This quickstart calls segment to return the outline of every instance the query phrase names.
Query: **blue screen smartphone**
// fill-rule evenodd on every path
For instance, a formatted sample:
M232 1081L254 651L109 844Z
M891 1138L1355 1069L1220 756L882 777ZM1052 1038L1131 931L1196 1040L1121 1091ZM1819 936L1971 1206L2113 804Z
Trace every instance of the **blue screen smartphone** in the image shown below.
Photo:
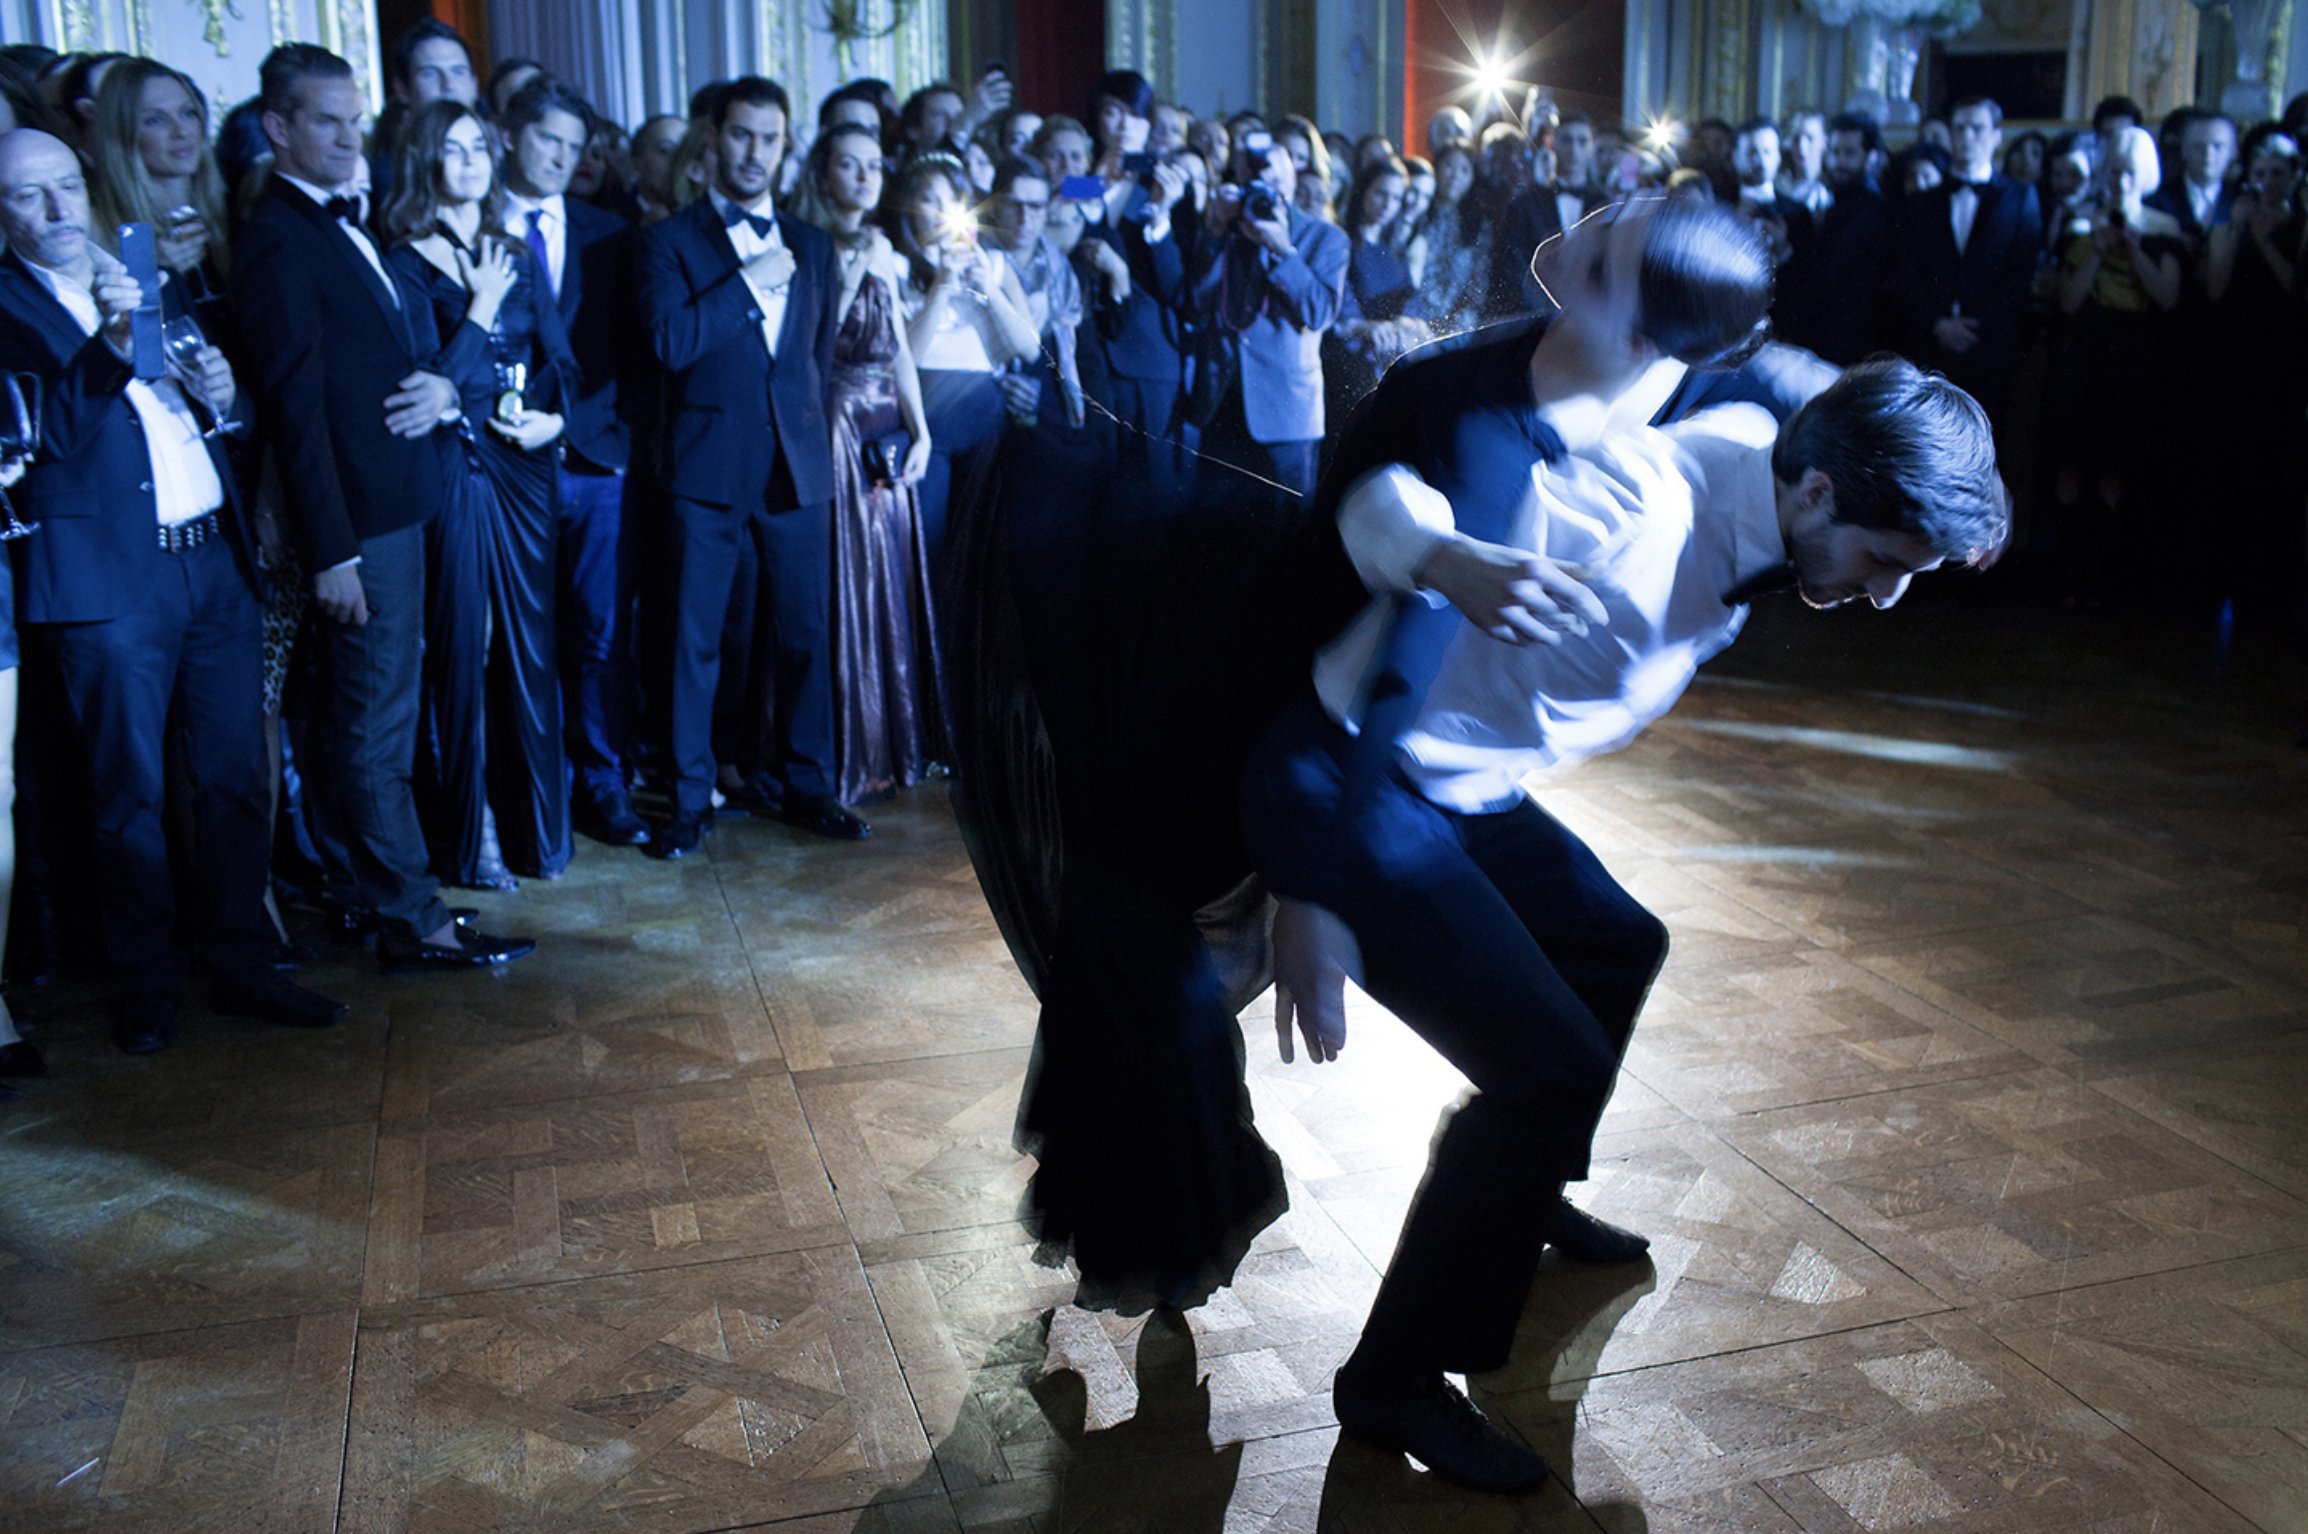
M141 301L131 320L133 371L138 380L155 381L166 375L159 266L155 233L150 223L134 222L119 225L117 233L121 261L141 289Z

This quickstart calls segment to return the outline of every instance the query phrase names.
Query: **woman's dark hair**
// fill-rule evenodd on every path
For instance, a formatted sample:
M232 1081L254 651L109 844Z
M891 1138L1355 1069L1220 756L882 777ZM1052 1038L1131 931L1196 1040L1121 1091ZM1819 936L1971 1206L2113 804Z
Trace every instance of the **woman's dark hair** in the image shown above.
M62 76L58 100L64 111L77 116L78 103L84 100L93 102L98 86L97 75L109 65L127 60L132 56L119 52L91 52L77 55Z
M1130 69L1106 72L1089 95L1083 121L1091 127L1094 143L1102 100L1111 98L1121 104L1131 115L1152 120L1157 100L1153 86L1139 73ZM1096 146L1101 152L1114 147L1100 143Z
M2008 166L2012 157L2031 142L2037 145L2040 151L2039 165L2048 166L2052 154L2050 142L2046 135L2036 130L2026 130L2015 136L2005 144L2003 154L2003 163Z
M824 181L835 153L843 147L845 140L860 140L871 147L872 157L879 163L882 151L877 131L853 122L841 122L822 128L813 141L804 163L803 173L794 191L791 211L804 220L831 233L839 231L838 212L824 190Z
M18 127L30 127L60 138L65 138L55 114L39 91L33 73L19 65L14 58L0 56L0 100L4 100Z
M907 260L910 279L916 288L926 292L936 281L937 265L914 237L909 214L910 207L932 180L943 180L964 209L973 206L974 195L964 164L953 155L938 150L914 155L906 163L884 197L885 228L896 250Z
M1683 197L1643 200L1654 208L1639 261L1637 332L1667 356L1697 368L1734 367L1751 355L1767 336L1773 267L1755 228L1726 204Z
M1363 225L1362 207L1365 196L1371 187L1386 176L1402 177L1407 185L1410 173L1404 163L1391 154L1374 160L1354 173L1343 208L1339 210L1339 225L1351 236L1358 235Z
M501 154L496 130L476 108L444 98L422 104L411 111L395 145L393 192L378 222L385 241L395 245L437 232L440 203L439 172L447 133L459 122L469 118L480 126L493 160ZM503 177L493 170L490 187L481 204L481 230L486 234L502 235Z
M1818 469L1833 486L1833 519L1840 523L1908 534L1947 559L1975 565L1991 561L2010 531L2009 500L1998 471L1993 434L1987 415L1974 399L1943 376L1881 353L1845 371L1837 381L1797 411L1782 429L1772 452L1772 472L1781 483L1794 484L1810 469Z

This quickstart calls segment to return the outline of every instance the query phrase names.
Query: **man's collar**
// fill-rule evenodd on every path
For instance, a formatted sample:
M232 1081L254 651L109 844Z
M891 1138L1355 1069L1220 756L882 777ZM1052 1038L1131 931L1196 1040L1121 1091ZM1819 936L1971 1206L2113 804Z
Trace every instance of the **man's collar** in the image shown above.
M357 197L363 194L351 189L349 183L335 188L325 188L293 175L276 167L276 176L324 209L333 196L347 195Z
M753 216L769 219L774 223L776 218L773 195L766 193L756 205L742 208L745 212ZM726 221L730 207L742 207L716 187L711 187L708 193L716 213Z
M565 194L555 194L549 197L537 198L515 191L508 187L506 193L508 202L515 211L525 214L532 210L539 211L549 217L565 221Z

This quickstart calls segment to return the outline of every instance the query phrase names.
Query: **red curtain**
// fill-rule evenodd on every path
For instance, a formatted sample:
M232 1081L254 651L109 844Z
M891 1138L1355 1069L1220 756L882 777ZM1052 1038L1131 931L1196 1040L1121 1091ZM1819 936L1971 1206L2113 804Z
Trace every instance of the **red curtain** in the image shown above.
M1103 6L1085 4L1080 0L1017 0L1014 7L1018 57L1007 61L1017 86L1016 101L1045 113L1081 114L1105 67L1105 15Z

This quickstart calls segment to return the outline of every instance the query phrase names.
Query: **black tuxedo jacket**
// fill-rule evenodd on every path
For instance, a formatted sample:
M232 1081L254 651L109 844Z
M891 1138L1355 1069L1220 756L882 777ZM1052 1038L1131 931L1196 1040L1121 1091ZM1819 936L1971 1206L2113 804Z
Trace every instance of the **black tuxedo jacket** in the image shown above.
M17 254L0 255L0 369L38 374L42 384L40 448L24 480L9 492L25 521L39 521L39 531L15 544L18 620L31 623L79 623L113 619L137 609L173 558L158 546L156 502L149 449L140 417L124 392L134 373L100 337L84 335L76 321ZM255 587L255 569L241 518L238 490L222 436L205 442L226 497L219 515L245 578ZM166 283L163 306L183 313L178 284Z
M2234 188L2224 184L2216 200L2212 217L2208 224L2197 220L2184 181L2174 180L2143 199L2143 205L2166 212L2179 224L2182 235L2189 241L2192 253L2200 255L2210 227L2229 221L2232 211Z
M1582 217L1608 201L1606 193L1592 187L1532 186L1515 197L1502 212L1493 236L1493 261L1485 307L1486 317L1499 318L1553 310L1531 272L1532 256L1541 243L1564 232L1557 195L1564 191L1579 197Z
M1963 386L2000 379L2018 358L2037 253L2042 246L2042 216L2035 188L1997 174L1981 191L1970 235L1960 255L1955 246L1950 209L1952 186L1945 184L1910 200L1899 230L1896 286L1915 359L1947 372ZM1970 353L1959 356L1944 351L1931 331L1933 323L1958 312L1979 321L1979 340Z
M673 495L717 506L761 506L781 456L800 506L831 499L834 482L830 430L825 412L826 384L840 318L837 309L841 287L836 250L827 233L782 213L776 217L781 236L796 263L774 360L762 341L761 316L715 204L708 197L641 231L637 266L640 312L656 357L665 369L664 476Z
M623 470L629 465L631 426L622 411L621 377L636 365L649 365L634 308L635 229L622 217L573 198L565 198L566 241L563 278L556 302L578 369L577 391L568 405L565 441L570 452L595 469Z
M1837 189L1832 206L1811 220L1808 235L1795 241L1794 254L1779 275L1773 314L1775 327L1785 339L1841 366L1856 363L1882 344L1881 309L1883 289L1893 261L1895 224L1888 201L1872 187L1861 184Z
M1190 199L1181 202L1169 236L1158 243L1145 239L1145 218L1149 196L1142 187L1133 193L1116 222L1091 225L1085 237L1103 238L1125 257L1131 272L1131 292L1118 307L1105 302L1105 280L1085 281L1084 288L1104 339L1108 362L1114 374L1143 382L1182 385L1191 341L1188 331L1192 297L1181 239L1185 224L1198 218Z
M316 573L357 556L360 542L428 520L443 503L445 430L411 441L387 431L385 401L411 372L436 369L440 343L430 303L398 278L382 277L320 205L276 176L235 242L232 273L244 365L274 454L291 527L308 570Z

